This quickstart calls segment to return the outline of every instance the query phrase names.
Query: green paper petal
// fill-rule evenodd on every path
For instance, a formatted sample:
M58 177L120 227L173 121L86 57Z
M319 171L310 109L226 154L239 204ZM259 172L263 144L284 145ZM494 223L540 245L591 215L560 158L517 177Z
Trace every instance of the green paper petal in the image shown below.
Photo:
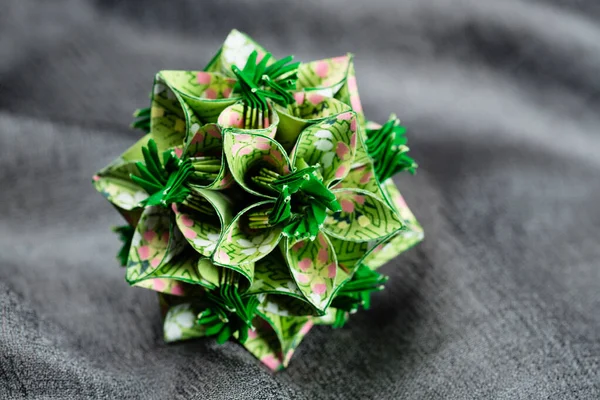
M264 258L255 263L254 280L252 285L245 294L250 295L258 294L267 295L264 302L259 307L264 310L285 316L314 315L316 311L299 288L292 276L285 260L280 253L274 251Z
M364 263L372 269L376 269L423 240L424 236L423 230L391 179L383 185L383 189L394 208L400 216L405 228L398 231L384 242L379 245L369 256L365 258Z
M161 78L190 108L201 123L212 123L216 121L220 113L227 107L239 100L238 96L232 97L232 90L237 80L218 73L213 73L201 71L160 71Z
M205 327L202 325L196 324L197 316L203 310L196 305L189 303L182 303L170 307L165 317L163 327L165 342L169 343L177 341L191 339L205 336Z
M258 308L261 311L268 312L286 317L301 316L318 316L323 314L323 311L316 309L314 305L306 298L302 293L300 297L278 294L267 294L261 303Z
M210 289L214 289L220 286L220 276L222 267L216 265L212 263L210 259L206 258L200 258L197 263L197 270L200 282L200 284Z
M283 369L283 359L281 351L281 346L279 340L275 331L267 321L257 315L253 321L254 330L248 330L248 337L242 345L253 355L259 360L264 363L267 367L273 371L277 371Z
M347 274L344 268L340 268L336 277L336 287L333 304L344 287L345 284L352 280L354 274L365 261L377 248L377 243L362 243L344 242L346 245L340 245L340 241L332 239L335 247L341 251L349 250L354 253L343 260L349 264L355 264ZM340 311L333 306L330 306L323 315L313 318L314 323L318 325L325 325L342 326L349 319L349 313L345 312L341 315L343 324L339 325ZM360 250L365 248L366 247L369 249L360 256ZM350 246L353 244L360 246L352 249L343 246ZM379 240L379 243L385 243L387 238Z
M156 206L145 208L141 216L132 240L126 272L126 279L130 284L134 285L148 277L157 269L170 261L185 248L186 242L183 238L181 233L172 220L171 210Z
M200 284L200 278L197 272L197 263L200 256L192 251L186 251L178 255L168 262L155 269L149 276L153 278L165 278L172 279L192 284Z
M183 204L177 205L173 205L177 225L190 245L198 252L205 257L210 257L213 253L220 238L223 230L232 221L231 209L232 207L228 199L221 193L193 187L191 191L191 196L196 198L195 202L199 203L204 207L209 208L213 212L199 212L186 205L187 199Z
M324 232L333 237L353 241L367 241L379 239L390 234L403 226L397 213L392 209L385 202L374 195L366 191L357 189L339 189L333 191L342 208L342 211L328 216L323 227Z
M223 141L221 129L219 125L210 123L202 126L195 124L190 127L190 135L187 140L184 147L183 154L191 159L192 164L197 169L190 180L194 182L197 186L208 189L217 190L225 189L230 186L233 180L228 168L223 147ZM203 179L202 175L207 175Z
M134 162L125 162L119 159L99 172L94 176L93 181L94 186L109 202L123 210L130 211L141 207L140 203L148 197L148 193L130 178L131 174L140 175Z
M351 106L353 110L357 113L358 120L362 126L365 121L362 105L359 94L355 74L355 70L353 60L350 59L346 80L338 91L334 96L337 99Z
M350 277L360 262L367 254L369 250L373 247L373 243L369 242L357 242L340 239L330 236L329 239L336 254L338 265L338 276L341 269L344 272Z
M93 180L93 184L96 189L116 207L121 211L124 211L124 215L128 221L135 218L130 218L129 211L141 209L139 203L148 197L148 193L131 179L131 174L139 175L135 162L143 160L142 149L150 138L150 135L146 135L127 150L117 159L94 175Z
M314 324L309 318L295 317L286 317L266 312L259 316L269 323L275 332L279 340L283 367L287 367L295 349Z
M335 300L339 293L346 283L350 281L357 270L373 252L377 248L379 243L384 243L387 237L378 241L366 242L353 242L330 237L330 240L338 258L338 268L336 276L335 287L332 304L335 304ZM324 314L314 319L316 324L320 324L335 325L338 321L339 315L334 307L330 305ZM344 319L349 317L347 312Z
M273 252L255 263L254 280L251 286L246 293L247 295L254 294L268 293L292 295L292 296L303 297L295 282L292 278L285 261L279 252Z
M301 64L298 70L298 78L297 87L299 90L314 91L318 91L318 93L328 97L334 97L342 87L347 78L353 55L349 55L314 61Z
M383 199L384 196L375 177L374 168L371 162L357 166L353 166L350 171L342 181L335 185L332 189L358 189L367 191Z
M213 73L202 71L183 71L163 70L160 73L162 79L167 85L181 94L207 100L228 100L235 84L237 80L225 76L219 73Z
M409 208L406 202L393 181L390 179L383 183L382 190L391 205L398 213L409 229L414 229L415 232L422 232L422 229L416 218Z
M269 313L261 313L255 319L254 325L258 328L253 332L249 331L249 339L244 343L244 347L273 371L279 370L287 366L295 350L301 341L313 325L311 318L293 317L283 317Z
M156 141L159 152L175 147L180 146L184 143L187 133L188 127L195 123L202 124L199 120L177 92L172 90L164 81L159 72L156 76L153 88L153 93L151 105L151 128L150 137Z
M356 114L352 112L345 112L334 117L310 126L302 132L292 153L293 165L298 167L301 160L311 166L319 164L324 184L329 187L342 179L346 176L354 162L356 148L357 130Z
M156 268L142 280L137 282L135 286L142 287L162 293L170 294L176 296L192 296L201 293L202 289L198 285L210 288L213 286L203 280L198 273L197 266L199 255L189 248L188 250L179 254L169 261Z
M147 134L140 139L125 151L118 159L122 160L126 162L137 161L143 161L143 155L142 148L147 145L148 140L151 138L151 134Z
M372 160L368 153L366 145L366 139L367 141L365 130L361 123L361 127L358 131L356 145L356 152L353 166L358 166L368 164L372 164Z
M219 51L207 66L204 71L211 72L219 72L234 78L234 75L231 70L232 64L242 68L245 64L247 59L253 51L257 51L260 60L267 53L265 49L245 34L234 29L228 35ZM277 60L271 59L269 65Z
M198 292L198 287L181 281L176 279L162 278L145 278L145 279L136 283L135 286L137 287L149 289L157 292L177 296L186 296L193 295Z
M274 140L262 135L243 133L237 133L230 131L226 131L224 135L224 148L228 164L233 177L240 186L250 193L260 196L270 198L274 198L276 193L261 193L266 191L257 187L250 181L254 171L258 174L258 170L262 167L273 170L279 174L284 175L290 173L290 162L284 149Z
M319 233L314 241L307 240L296 241L286 238L284 245L284 250L289 268L296 283L309 302L314 305L316 309L322 312L326 309L332 299L335 287L335 282L337 271L337 265L336 254L326 235Z
M254 274L254 263L266 256L275 249L281 238L281 227L275 227L257 230L251 230L247 228L248 223L247 217L250 212L268 205L272 204L272 202L267 201L254 204L241 211L232 221L223 233L219 242L213 255L213 262L218 265L233 269L237 271L246 277L251 284L253 282Z
M296 102L285 107L275 104L274 108L280 119L277 131L276 140L287 150L291 150L300 134L306 127L338 114L351 110L349 106L335 99L314 93L297 92L293 94Z
M257 115L256 121L260 121L260 128L252 127L246 127L245 113L247 109L243 102L236 102L236 103L224 109L219 116L217 122L225 129L233 130L237 133L245 133L266 136L270 138L274 138L276 134L279 121L279 115L271 108L270 115Z
M310 62L301 65L298 71L298 78L297 89L317 93L329 97L333 97L352 107L353 111L357 113L359 122L362 124L364 120L363 110L358 91L356 80L352 54L346 54L348 55Z
M219 115L228 106L235 103L238 99L218 99L214 100L208 99L194 101L189 95L182 94L176 87L185 71L161 71L156 76L154 85L150 112L151 120L151 136L156 142L160 152L175 147L180 146L191 138L198 129L206 123L215 123Z
M183 153L189 157L212 156L217 156L221 154L223 143L222 133L220 126L214 123L209 123L202 126L198 124L190 127L190 135L186 141Z

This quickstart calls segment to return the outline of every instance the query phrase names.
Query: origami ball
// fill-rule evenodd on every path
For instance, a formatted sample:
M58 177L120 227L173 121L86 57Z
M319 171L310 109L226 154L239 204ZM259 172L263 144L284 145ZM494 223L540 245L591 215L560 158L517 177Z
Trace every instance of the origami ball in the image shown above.
M219 343L234 338L273 370L286 367L295 349L314 323L342 327L352 312L369 307L371 293L382 289L387 279L375 270L422 239L424 233L391 179L396 172L415 170L416 164L407 154L405 130L394 116L382 126L364 120L351 55L307 63L293 63L291 56L278 61L246 35L233 30L217 54L203 71L160 71L155 77L150 108L137 110L133 125L147 134L94 177L94 185L116 208L129 224L115 229L124 244L117 257L126 268L126 280L132 285L157 290L164 315L164 338L168 342L214 335Z

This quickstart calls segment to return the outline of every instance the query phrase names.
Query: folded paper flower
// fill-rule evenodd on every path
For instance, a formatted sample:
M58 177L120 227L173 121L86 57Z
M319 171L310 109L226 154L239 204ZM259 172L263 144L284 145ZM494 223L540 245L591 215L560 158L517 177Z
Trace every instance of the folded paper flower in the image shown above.
M112 203L128 223L115 229L124 244L117 257L126 268L127 283L157 291L164 316L164 338L168 342L214 335L219 343L235 339L273 370L285 367L302 339L315 323L340 328L359 307L369 308L371 294L382 289L387 279L375 270L421 240L424 233L390 177L401 171L415 172L416 165L407 153L405 129L393 115L383 126L365 120L359 98L351 55L306 63L293 62L292 56L277 60L246 35L233 30L208 66L201 71L161 71L155 77L150 107L136 111L133 125L147 134L94 177L94 186Z

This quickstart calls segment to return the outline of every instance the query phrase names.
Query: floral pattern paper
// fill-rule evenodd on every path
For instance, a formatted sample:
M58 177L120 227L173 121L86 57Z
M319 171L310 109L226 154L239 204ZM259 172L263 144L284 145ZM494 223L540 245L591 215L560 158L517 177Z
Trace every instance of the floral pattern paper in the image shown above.
M386 278L375 270L423 239L423 231L390 176L403 170L414 172L416 165L407 154L405 129L393 115L383 126L366 121L360 102L352 54L305 63L292 62L292 56L277 60L250 37L234 29L205 69L160 71L155 75L149 107L136 110L133 127L143 130L146 135L93 177L93 186L120 212L128 225L116 229L124 244L119 254L129 284L158 292L164 319L164 340L170 342L203 337L215 337L218 342L237 340L273 371L287 366L296 347L315 324L343 327L352 312L369 307L370 295L383 288Z

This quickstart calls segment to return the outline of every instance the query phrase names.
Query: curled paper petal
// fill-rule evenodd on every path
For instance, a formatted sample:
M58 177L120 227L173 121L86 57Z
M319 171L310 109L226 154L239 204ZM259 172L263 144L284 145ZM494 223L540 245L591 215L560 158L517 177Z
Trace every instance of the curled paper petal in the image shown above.
M316 93L297 92L294 95L296 102L285 107L278 105L274 106L280 120L277 132L276 139L287 151L292 149L299 135L306 127L338 114L352 110L349 106L337 100L330 97L326 97Z
M360 166L367 164L372 164L372 160L368 153L367 148L365 142L367 139L363 128L358 130L356 141L356 152L353 167ZM360 122L360 116L358 116L359 120Z
M160 71L160 78L168 87L176 93L181 100L186 103L202 124L216 122L219 115L225 108L235 103L239 98L231 94L236 81L234 79L221 74L201 71Z
M147 278L136 283L135 286L152 290L160 293L167 294L179 297L194 295L197 293L197 288L194 286L176 279L162 278Z
M155 78L150 113L150 136L156 143L158 148L161 152L167 149L182 145L189 134L188 129L194 124L201 124L200 120L196 117L194 113L183 100L178 92L169 87L163 79L159 72Z
M265 319L274 329L279 339L282 359L282 366L286 368L296 348L307 333L309 332L313 325L312 321L307 318L294 318L278 316L268 313L264 313L260 316Z
M93 184L98 191L114 205L126 211L130 211L141 207L140 203L148 197L148 193L130 178L130 174L138 174L135 162L122 162L118 159L117 161L97 174L93 180Z
M268 312L279 315L288 317L291 316L318 316L322 315L323 311L316 309L314 305L307 300L303 294L303 298L279 294L267 294L261 303L258 308L261 311Z
M187 140L183 152L184 156L190 158L194 171L192 178L194 182L204 188L217 190L224 189L230 186L232 182L232 178L229 172L223 148L223 141L221 127L213 123L202 126L195 124L190 127L190 135Z
M213 254L221 236L222 231L231 221L231 207L227 198L220 193L203 189L194 188L191 193L183 204L171 206L174 212L177 225L189 244L198 252L205 257L209 257Z
M234 29L230 33L225 40L221 48L217 54L205 69L208 72L220 72L231 77L235 77L231 71L232 66L236 65L241 68L246 62L248 58L253 51L257 51L259 60L267 53L265 49L245 34ZM275 61L274 58L271 63Z
M126 163L128 162L139 161L143 160L143 153L142 149L147 143L151 136L150 134L146 134L146 135L137 141L122 154L117 161Z
M365 258L364 263L373 269L376 269L423 240L424 236L423 230L398 190L390 179L383 186L384 192L390 201L394 209L399 215L404 225L404 229L399 230L388 238L385 242L379 244L375 250Z
M220 270L223 268L212 263L210 259L206 258L200 258L197 263L197 270L200 282L200 284L210 289L214 289L220 286Z
M300 66L298 73L298 77L297 88L302 90L313 91L318 94L328 97L334 97L345 83L349 73L349 69L352 62L352 54L348 55L305 63Z
M203 325L196 324L197 316L202 310L200 307L191 303L182 303L170 307L167 312L165 317L163 326L164 332L164 339L167 343L201 337L205 335L205 329Z
M345 56L336 57L329 59L315 61L301 65L298 72L298 79L297 88L308 92L312 92L329 97L333 97L352 107L357 114L358 119L362 124L364 121L362 106L358 91L352 53Z
M409 208L406 202L396 186L393 182L388 180L382 186L382 190L389 202L392 206L399 214L402 220L407 222L404 225L412 225L416 231L420 231L422 235L422 229L420 225L417 221L414 215ZM409 229L413 229L410 226Z
M244 347L265 364L270 370L277 371L287 366L295 350L301 341L313 326L313 321L309 318L295 317L284 317L267 312L263 312L258 315L253 323L257 330L248 332L248 340L244 343Z
M92 182L95 188L116 207L131 225L135 225L141 214L141 208L140 203L148 197L148 194L136 183L131 179L131 175L137 175L138 173L135 163L143 159L142 148L147 142L152 135L147 135L139 140L127 150L117 159L94 175Z
M290 271L285 260L279 252L273 252L255 263L254 280L251 286L245 294L268 294L292 296L304 301L304 297L290 273Z
M190 126L190 134L185 144L184 154L190 157L200 157L212 155L220 155L223 145L222 133L221 128L218 124L210 123L203 125L198 124Z
M356 147L357 130L358 130L355 112L344 112L307 128L302 132L292 153L293 164L297 167L300 160L312 166L319 164L325 186L330 186L342 180L349 172L354 162Z
M158 268L157 268L149 275L153 278L164 278L192 284L199 284L200 282L196 267L199 256L191 251L184 251Z
M351 106L352 108L357 114L358 119L361 124L364 124L364 116L361 101L359 96L355 73L354 65L352 60L350 60L346 79L342 86L334 96L337 99Z
M320 323L330 324L337 328L343 326L349 316L350 312L356 311L359 307L368 308L371 293L382 289L387 278L377 274L364 273L370 269L366 263L371 256L380 249L381 244L388 242L400 229L383 238L368 242L355 242L331 238L332 244L339 256L339 267L336 279L336 287L333 301L329 310L336 308L335 313L324 316Z
M333 191L341 205L342 211L328 216L323 227L323 231L329 235L337 238L354 241L366 241L375 240L386 236L390 233L400 229L403 225L396 212L387 205L386 202L378 198L369 192L357 189L340 189Z
M281 237L281 227L276 227L261 229L248 229L248 215L253 211L263 209L265 205L269 206L272 202L263 202L257 203L241 211L232 221L224 232L216 248L212 258L214 263L229 268L233 269L245 276L249 282L253 282L254 274L254 263L268 255L278 244Z
M285 151L277 142L265 136L245 133L237 133L226 131L224 139L224 145L227 161L232 174L236 182L248 192L258 196L273 198L277 193L255 185L251 178L257 175L260 169L263 168L274 171L278 174L283 175L290 172L290 163Z
M318 311L314 307L305 297L292 277L289 269L285 260L279 251L274 251L264 258L255 263L254 280L251 287L244 293L247 295L257 295L264 296L264 301L259 305L259 309L263 311L283 316L301 316L318 315Z
M173 224L170 210L160 207L155 206L146 208L141 216L132 240L126 272L126 280L131 284L135 284L151 275L156 269L170 261L185 248L185 241L182 241L181 233L175 224Z
M162 293L169 294L175 296L194 296L202 291L199 286L210 287L199 275L196 267L199 256L192 251L184 251L172 259L156 268L143 279L137 282L136 286L150 289Z
M341 181L335 185L332 189L359 189L367 191L381 198L385 198L376 179L372 163L355 166L353 165L346 177Z
M296 283L309 302L314 305L317 310L324 311L331 300L335 287L335 280L337 272L337 265L336 254L326 235L319 233L315 241L306 240L296 241L286 238L284 249L288 265Z
M338 276L340 271L340 270L345 272L346 274L351 275L357 266L363 258L369 251L373 247L373 243L369 242L358 242L340 239L333 237L329 237L329 239L337 257L338 267Z
M264 114L256 109L252 109L248 107L242 102L237 102L222 111L218 118L219 125L226 129L233 129L237 133L247 133L268 136L270 139L275 137L279 120L278 114L271 107L268 112Z

